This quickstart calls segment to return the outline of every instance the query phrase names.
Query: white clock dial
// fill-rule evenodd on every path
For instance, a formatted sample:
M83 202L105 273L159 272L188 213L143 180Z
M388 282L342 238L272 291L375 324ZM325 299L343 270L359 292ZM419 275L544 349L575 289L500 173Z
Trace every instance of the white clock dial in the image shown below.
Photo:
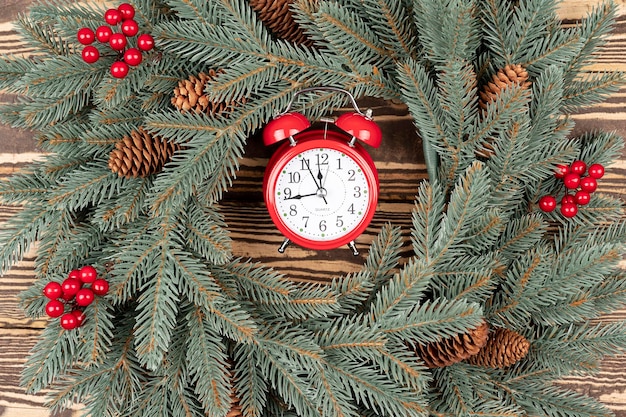
M329 241L345 236L358 226L367 214L370 189L363 170L354 159L337 150L325 148L314 148L299 153L286 164L278 175L274 192L276 209L285 225L296 234L304 238L317 241Z

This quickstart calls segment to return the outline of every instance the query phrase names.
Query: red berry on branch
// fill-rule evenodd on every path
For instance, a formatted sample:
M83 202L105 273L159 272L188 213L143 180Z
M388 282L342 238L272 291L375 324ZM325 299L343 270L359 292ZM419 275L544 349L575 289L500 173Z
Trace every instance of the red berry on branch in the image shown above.
M124 19L132 19L135 15L135 10L133 6L127 3L123 3L118 6L118 11L120 12Z
M63 297L65 300L69 300L76 295L81 288L82 284L78 279L72 278L67 278L62 282Z
M97 273L96 269L92 266L88 265L82 267L79 271L79 278L81 282L86 283L90 283L94 282L97 278Z
M99 27L98 27L96 31L95 36L98 41L102 43L106 43L109 41L110 37L113 33L112 29L108 26L103 25Z
M605 172L605 169L603 165L599 164L592 164L589 168L589 170L588 175L593 178L595 179L599 179L603 177Z
M127 36L134 36L138 33L139 29L137 22L131 19L127 19L122 22L121 29L122 33Z
M118 24L122 19L123 18L122 14L119 10L115 9L108 9L105 13L104 18L107 24L114 26Z
M125 78L129 71L129 68L127 64L121 61L115 61L111 66L110 70L113 77L118 78Z
M139 36L137 40L138 44L138 48L143 51L148 51L154 48L154 39L151 35L147 34L143 34Z
M83 323L86 317L86 316L83 311L79 310L74 310L70 313L72 314L76 317L77 323L77 327L80 327Z
M580 191L577 191L574 197L575 201L576 204L581 205L587 205L590 201L591 195L587 192L582 190L578 190Z
M561 205L561 209L560 210L563 216L570 218L574 217L577 213L578 212L578 208L576 204L574 203L566 203Z
M131 66L135 66L139 65L142 61L142 58L141 51L135 48L130 48L125 51L124 56L124 62Z
M110 36L109 40L109 44L112 49L119 51L123 50L126 47L127 43L127 37L120 33L115 33Z
M75 270L71 270L68 275L67 278L80 279L80 271L77 269L73 269Z
M94 298L94 293L91 289L87 288L82 288L77 292L76 297L76 304L82 307L84 307L90 305L93 301L95 297Z
M62 288L60 283L56 282L53 281L46 284L43 290L43 294L48 298L52 300L56 299L62 296Z
M570 166L570 172L577 174L581 176L586 172L587 166L585 162L581 160L575 160Z
M580 176L577 174L571 173L564 175L563 181L566 188L571 189L575 189L579 186L580 182Z
M557 165L555 174L554 175L555 177L560 179L562 178L569 173L570 173L570 167L566 165Z
M60 320L61 324L61 327L66 330L70 330L75 329L78 325L78 320L74 314L70 313L65 313L67 314L63 314Z
M545 212L550 212L554 210L556 208L557 204L555 197L548 195L541 197L538 203L540 209Z
M83 61L89 64L93 64L93 63L97 62L100 56L98 49L96 47L89 45L90 46L85 46L82 52L82 57Z
M594 192L597 188L597 180L591 177L583 177L580 182L580 188L584 191L591 193Z
M64 305L61 301L57 300L51 300L46 304L45 309L45 311L48 316L52 318L60 317L63 314L64 310Z
M575 203L575 199L573 195L566 194L561 200L561 204L573 204Z
M88 28L85 27L78 30L77 34L77 38L80 43L84 45L88 45L94 42L95 38L95 35L92 29Z
M109 289L109 285L107 281L103 279L96 279L92 284L91 288L94 294L99 295L97 296L102 296L106 295Z

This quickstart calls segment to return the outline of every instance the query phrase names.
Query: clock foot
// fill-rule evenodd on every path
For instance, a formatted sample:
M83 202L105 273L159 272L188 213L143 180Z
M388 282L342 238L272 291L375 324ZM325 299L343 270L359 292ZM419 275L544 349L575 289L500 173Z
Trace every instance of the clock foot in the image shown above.
M348 243L348 246L352 252L353 256L358 256L359 254L359 252L354 241L352 241Z
M278 249L279 254L280 253L284 253L286 249L290 243L290 241L289 239L285 239Z

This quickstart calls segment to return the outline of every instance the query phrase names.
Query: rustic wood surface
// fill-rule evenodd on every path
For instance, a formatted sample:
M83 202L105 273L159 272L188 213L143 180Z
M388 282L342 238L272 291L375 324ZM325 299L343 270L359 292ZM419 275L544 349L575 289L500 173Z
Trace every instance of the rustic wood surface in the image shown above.
M352 257L346 249L319 253L291 246L283 256L275 251L283 239L273 226L261 202L261 177L270 152L251 139L233 188L221 206L232 233L235 255L260 260L295 279L327 279L359 268L364 256ZM379 106L373 103L377 122L382 126L385 135L383 148L372 153L381 174L381 201L372 224L358 241L360 248L365 248L384 223L389 222L401 226L406 234L410 226L409 216L418 183L426 174L418 140L406 140L407 132L412 132L411 121L403 106ZM17 294L29 287L33 279L33 256L28 256L0 279L0 408L0 417L41 417L49 415L42 395L26 395L19 385L19 375L26 356L47 321L27 319L18 307ZM561 384L597 398L613 410L618 417L626 417L626 355L605 359L600 372L592 377L565 379ZM593 129L615 131L626 137L626 88L608 100L575 116L576 128L574 134ZM32 133L0 125L0 180L12 174L40 156L32 139ZM626 0L619 0L620 9L618 23L607 47L597 58L590 71L626 71ZM29 53L28 49L20 42L10 23L32 0L0 0L0 53ZM626 200L626 152L621 159L611 167L601 184L601 190ZM573 24L601 0L567 0L562 2L560 12L565 24ZM0 225L18 209L0 206ZM607 322L626 319L626 308L603 318ZM80 415L78 407L61 415L67 417ZM10 102L14 97L0 93L0 103Z

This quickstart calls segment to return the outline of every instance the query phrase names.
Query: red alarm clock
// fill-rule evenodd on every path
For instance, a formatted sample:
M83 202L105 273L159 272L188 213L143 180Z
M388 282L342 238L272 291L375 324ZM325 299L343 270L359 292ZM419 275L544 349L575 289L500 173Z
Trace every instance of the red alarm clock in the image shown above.
M264 200L273 223L286 238L279 250L282 254L290 242L309 249L324 250L333 249L347 244L355 255L359 255L354 241L367 228L374 215L379 195L379 180L374 162L360 141L374 147L380 146L382 136L380 128L372 121L370 109L365 113L360 111L353 96L347 91L332 87L315 87L297 91L286 110L268 123L263 132L264 143L269 146L284 141L271 158L265 172L263 186ZM306 117L299 113L289 111L295 97L299 94L316 90L340 92L349 96L355 111L341 115L336 119L322 119L323 128L314 128ZM332 123L339 129L329 129L327 123Z

